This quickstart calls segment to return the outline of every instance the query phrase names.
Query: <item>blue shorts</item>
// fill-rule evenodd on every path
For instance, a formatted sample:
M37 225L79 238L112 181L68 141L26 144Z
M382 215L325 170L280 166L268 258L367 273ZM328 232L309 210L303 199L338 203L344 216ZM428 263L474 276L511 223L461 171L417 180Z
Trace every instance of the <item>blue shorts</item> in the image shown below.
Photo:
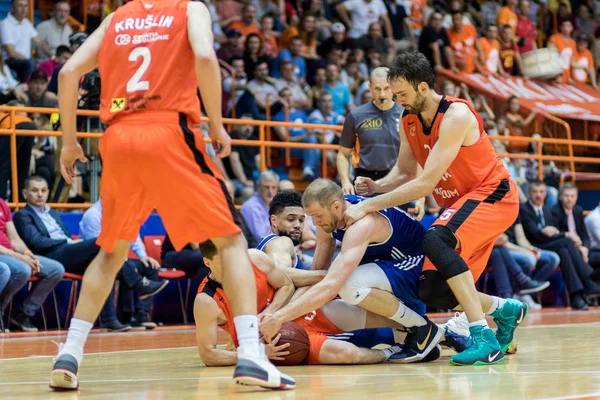
M418 292L418 288L424 257L422 256L417 258L413 257L403 260L394 260L390 261L384 260L378 260L373 262L379 266L386 275L388 279L394 294L401 301L409 308L421 315L425 315L426 311L426 305L419 299Z

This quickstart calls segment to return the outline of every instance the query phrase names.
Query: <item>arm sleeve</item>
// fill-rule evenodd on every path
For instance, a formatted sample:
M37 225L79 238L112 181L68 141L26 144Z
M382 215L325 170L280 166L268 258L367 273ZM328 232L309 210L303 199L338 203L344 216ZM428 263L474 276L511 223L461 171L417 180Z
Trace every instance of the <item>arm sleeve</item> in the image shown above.
M340 145L347 148L353 148L355 144L356 138L355 123L354 117L352 112L348 114L345 120L342 132L341 131Z

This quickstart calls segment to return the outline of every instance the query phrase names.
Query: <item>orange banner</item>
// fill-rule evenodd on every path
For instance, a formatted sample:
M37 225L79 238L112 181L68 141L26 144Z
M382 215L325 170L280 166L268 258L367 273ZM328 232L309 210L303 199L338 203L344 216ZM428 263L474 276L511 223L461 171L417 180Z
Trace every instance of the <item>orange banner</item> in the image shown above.
M589 85L578 84L574 85L559 84L532 80L526 80L520 77L513 77L507 78L488 76L477 74L462 74L458 75L448 70L442 70L441 74L457 82L463 82L477 92L490 95L497 98L506 99L512 95L519 97L521 106L527 109L537 109L562 118L600 121L600 92Z

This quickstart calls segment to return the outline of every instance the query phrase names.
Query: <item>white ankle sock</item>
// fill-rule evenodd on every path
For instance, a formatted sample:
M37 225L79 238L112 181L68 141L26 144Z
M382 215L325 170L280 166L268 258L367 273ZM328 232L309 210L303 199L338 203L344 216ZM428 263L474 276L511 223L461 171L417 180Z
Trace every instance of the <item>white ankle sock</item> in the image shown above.
M399 302L399 306L397 312L392 316L388 318L399 323L408 328L413 327L423 326L427 324L427 321L421 316L412 310L407 307L401 302Z
M87 321L74 318L71 321L66 341L62 349L61 354L69 354L76 358L80 366L83 358L84 346L89 333L93 326L93 324Z
M252 357L260 357L259 336L259 322L256 315L242 315L234 317L234 321L239 345L239 349L241 353L246 354Z
M503 306L506 302L506 300L495 296L491 296L493 300L492 304L490 308L487 312L488 315L493 313L494 312L498 309L503 307Z
M487 321L484 319L468 323L470 327L477 326L481 326L485 328L489 328Z
M399 346L391 346L391 347L383 349L382 350L387 360L394 354L398 353L402 351L402 348Z

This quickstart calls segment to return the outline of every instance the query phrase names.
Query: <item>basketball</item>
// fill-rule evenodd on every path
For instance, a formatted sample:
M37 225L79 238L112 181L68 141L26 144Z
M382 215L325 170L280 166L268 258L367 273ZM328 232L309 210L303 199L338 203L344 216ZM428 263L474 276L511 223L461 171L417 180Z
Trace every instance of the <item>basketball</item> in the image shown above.
M289 343L291 345L286 349L290 354L286 356L284 360L274 360L273 363L279 366L291 366L300 364L307 358L309 351L309 340L307 332L299 325L293 322L285 322L278 333L282 335L277 345Z

